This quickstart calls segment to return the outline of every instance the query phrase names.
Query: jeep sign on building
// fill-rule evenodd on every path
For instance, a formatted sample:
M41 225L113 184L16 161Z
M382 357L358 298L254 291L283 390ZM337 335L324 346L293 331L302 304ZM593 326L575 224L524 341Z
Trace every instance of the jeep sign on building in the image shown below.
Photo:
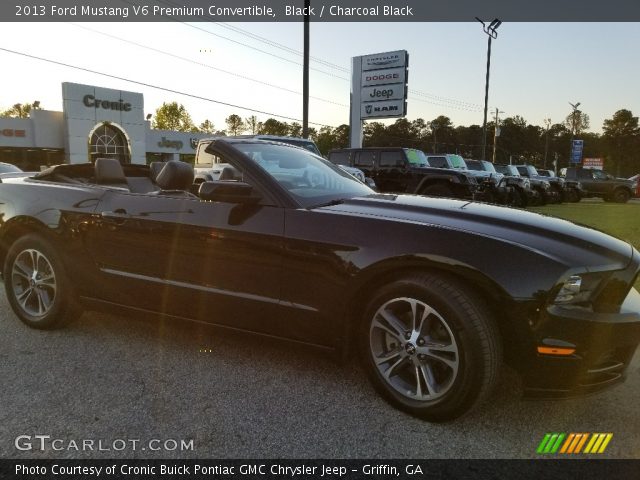
M387 118L402 117L406 115L407 107L406 99L407 95L408 61L408 53L404 50L354 57L352 59L351 114L350 118L351 136L351 148L358 148L362 146L362 121L371 118Z
M62 83L63 112L57 112L33 108L28 119L12 118L0 118L0 161L15 164L26 170L39 170L42 166L63 163L84 163L100 157L115 158L124 163L146 163L148 154L155 159L163 160L176 159L182 154L195 154L195 146L198 140L210 135L162 130L152 130L145 116L143 94L74 83Z

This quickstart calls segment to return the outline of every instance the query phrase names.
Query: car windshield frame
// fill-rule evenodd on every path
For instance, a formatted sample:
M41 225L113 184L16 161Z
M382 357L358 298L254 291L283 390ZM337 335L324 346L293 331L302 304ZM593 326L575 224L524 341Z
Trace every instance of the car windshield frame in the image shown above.
M373 190L353 176L327 160L305 149L278 142L235 143L233 147L241 153L250 161L268 175L273 182L278 183L297 204L304 208L311 209L336 203L347 199L374 194Z

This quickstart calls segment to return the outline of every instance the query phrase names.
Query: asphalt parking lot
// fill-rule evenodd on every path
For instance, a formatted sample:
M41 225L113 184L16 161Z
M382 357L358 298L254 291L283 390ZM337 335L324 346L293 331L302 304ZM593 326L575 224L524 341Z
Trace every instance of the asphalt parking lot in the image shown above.
M202 326L89 313L63 330L48 332L32 330L20 323L10 310L2 288L0 304L0 458L354 458L536 458L535 450L546 432L612 432L614 436L602 458L640 458L640 406L640 362L636 354L626 383L606 392L585 398L561 401L521 401L516 375L506 371L492 400L464 419L446 424L428 424L393 409L375 394L356 361L340 366L319 352L246 335L223 333ZM41 451L36 441L32 450L17 450L14 439L22 435L46 435L59 440L56 451L48 447ZM140 449L152 439L193 440L193 451ZM88 439L104 441L104 450L76 450L68 445ZM140 440L135 449L116 450L115 439Z

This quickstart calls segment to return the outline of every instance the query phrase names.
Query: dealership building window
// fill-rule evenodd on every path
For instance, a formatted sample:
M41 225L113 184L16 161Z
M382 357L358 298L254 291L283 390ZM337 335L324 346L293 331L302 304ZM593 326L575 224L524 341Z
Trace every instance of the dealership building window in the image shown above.
M80 163L93 162L98 158L116 158L122 163L144 164L153 161L181 160L192 162L198 140L210 136L206 134L152 129L145 110L143 94L88 85L65 82L62 86L62 111L46 110L42 108L32 109L28 118L0 118L0 161L14 164L26 171L39 170L47 166L63 163ZM39 97L35 91L34 98Z
M107 123L103 123L96 128L91 135L89 148L91 161L94 162L98 158L113 158L118 160L123 164L130 163L130 154L128 141L123 131L113 125Z

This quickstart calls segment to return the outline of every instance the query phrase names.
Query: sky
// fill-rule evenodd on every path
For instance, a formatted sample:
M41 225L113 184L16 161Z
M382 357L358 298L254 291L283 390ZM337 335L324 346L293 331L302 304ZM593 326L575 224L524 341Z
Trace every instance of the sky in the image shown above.
M177 101L185 106L197 125L209 118L218 129L225 129L225 118L234 112L244 118L255 114L261 122L272 116L288 122L302 119L302 57L303 25L299 23L0 23L0 47L122 78L116 79L10 53L0 50L0 110L17 103L40 101L43 109L62 111L61 82L72 82L143 93L146 113L153 113L164 102ZM591 131L601 133L603 121L623 107L640 114L640 60L637 48L640 43L640 23L504 23L499 27L497 39L492 42L489 105L489 120L498 108L502 118L519 114L532 124L543 126L545 118L560 124L571 111L570 103L580 102L580 109L591 117ZM483 124L487 38L478 22L460 23L312 23L310 33L311 56L309 121L311 127L349 123L350 65L353 56L405 49L410 54L408 118L430 120L444 114L456 125ZM234 105L230 106L184 95L178 92ZM162 91L151 86L159 86L176 92Z

